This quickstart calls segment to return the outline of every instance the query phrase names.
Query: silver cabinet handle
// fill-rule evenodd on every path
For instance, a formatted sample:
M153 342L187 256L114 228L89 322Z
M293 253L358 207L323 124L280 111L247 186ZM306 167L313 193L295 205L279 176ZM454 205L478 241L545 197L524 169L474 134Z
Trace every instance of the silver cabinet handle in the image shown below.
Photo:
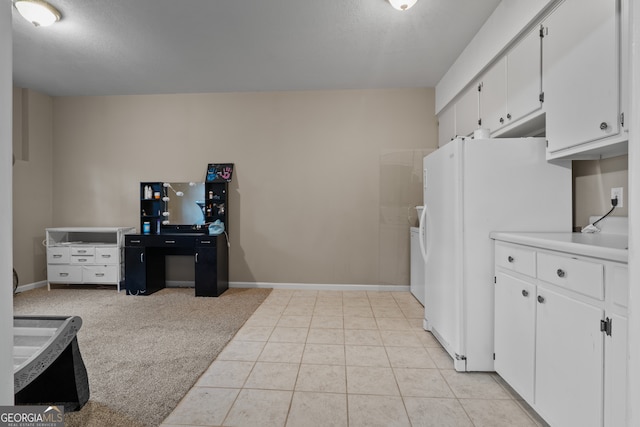
M508 260L509 263L513 263L514 262L514 258L512 256L508 256L507 260Z
M556 273L557 273L557 276L561 278L565 277L566 274L564 270L560 269L558 269Z
M102 277L106 274L102 273L96 273L95 276L98 277Z
M195 263L198 263L198 254L196 251L195 256Z
M522 290L522 294L524 297L528 297L529 293L527 290Z
M144 253L141 253L140 256L140 262L143 263L144 263Z
M100 256L103 258L109 258L112 256L109 254L104 254Z
M61 277L65 277L69 276L69 273L63 273L65 272L61 273L60 274Z
M606 130L608 128L608 124L606 122L602 122L600 125L600 129L602 130Z
M175 242L175 240L165 240L165 243L168 244L174 244Z
M542 296L540 294L537 298L537 299L539 303L543 303L545 302L545 298Z
M60 254L53 254L53 258L60 258L63 256Z

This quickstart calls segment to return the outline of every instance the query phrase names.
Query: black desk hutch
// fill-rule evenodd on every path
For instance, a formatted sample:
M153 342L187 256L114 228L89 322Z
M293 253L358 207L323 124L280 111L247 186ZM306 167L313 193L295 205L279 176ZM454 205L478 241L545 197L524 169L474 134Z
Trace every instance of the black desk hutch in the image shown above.
M194 256L195 280L195 296L216 297L228 289L229 274L228 231L228 183L232 178L233 164L208 164L202 206L206 225L162 225L162 215L160 202L166 193L162 183L140 182L141 205L140 203L141 229L147 223L147 231L143 234L130 234L125 236L125 287L128 295L148 295L166 287L166 269L165 256L170 255ZM219 235L209 235L207 225L218 220L223 223L227 232ZM148 194L147 186L154 195Z

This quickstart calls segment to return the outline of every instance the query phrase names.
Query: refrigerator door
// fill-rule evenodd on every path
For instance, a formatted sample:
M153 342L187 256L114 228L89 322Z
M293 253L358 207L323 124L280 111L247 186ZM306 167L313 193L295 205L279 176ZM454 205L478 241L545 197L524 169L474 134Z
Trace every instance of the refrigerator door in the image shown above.
M462 284L462 185L461 176L462 160L461 156L463 144L463 140L454 140L431 154L424 158L424 179L425 225L427 238L425 260L425 329L431 331L454 359L457 369L464 370L464 361L458 357L464 353L461 305L463 299L461 294Z

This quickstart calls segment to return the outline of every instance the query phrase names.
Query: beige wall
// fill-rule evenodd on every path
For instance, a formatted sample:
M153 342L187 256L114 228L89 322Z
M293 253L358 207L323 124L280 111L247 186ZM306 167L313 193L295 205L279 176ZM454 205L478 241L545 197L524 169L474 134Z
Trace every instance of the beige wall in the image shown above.
M14 154L16 159L13 168L13 264L19 276L21 285L46 280L46 252L42 243L45 237L44 229L52 224L52 106L52 98L34 91L14 87L14 99L20 99L19 103L14 104L14 115L20 116L18 122L22 128L20 138L14 139Z
M42 243L46 226L78 226L129 225L139 227L137 184L142 180L202 181L207 162L235 162L236 170L231 187L231 280L237 282L409 284L408 226L415 225L415 213L410 207L421 204L422 159L436 144L437 127L433 113L433 89L407 90L294 92L53 98L30 90L25 91L25 139L13 170L14 264L23 285L46 279L46 259ZM625 206L613 214L627 216L627 156L595 161L574 161L574 224L584 226L590 216L606 212L610 188L620 186L625 188ZM190 269L183 259L170 260L170 269ZM170 271L170 279L184 279L184 271Z
M581 228L589 223L589 216L602 216L611 208L611 188L623 187L623 207L618 207L612 212L611 216L628 216L628 197L629 193L628 172L628 155L608 159L576 161L573 162L574 196L574 225Z
M235 162L234 178L230 186L230 281L251 282L408 285L409 281L409 207L421 204L421 157L438 144L433 89L291 92L78 97L53 98L53 223L57 226L139 226L138 182L143 181L203 181L207 162Z

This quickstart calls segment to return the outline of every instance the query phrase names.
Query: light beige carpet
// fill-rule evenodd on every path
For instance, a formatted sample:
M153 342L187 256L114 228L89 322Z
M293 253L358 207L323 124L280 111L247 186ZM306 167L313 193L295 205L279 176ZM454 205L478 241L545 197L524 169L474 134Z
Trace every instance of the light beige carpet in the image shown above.
M218 298L195 298L193 289L176 288L164 289L149 296L126 296L124 292L117 293L113 288L106 289L71 286L48 290L42 288L17 294L14 299L14 315L76 315L82 318L83 324L78 334L79 347L88 372L90 389L90 400L81 411L70 413L64 418L67 427L120 426L157 426L163 421L238 330L270 293L270 289L230 289Z

